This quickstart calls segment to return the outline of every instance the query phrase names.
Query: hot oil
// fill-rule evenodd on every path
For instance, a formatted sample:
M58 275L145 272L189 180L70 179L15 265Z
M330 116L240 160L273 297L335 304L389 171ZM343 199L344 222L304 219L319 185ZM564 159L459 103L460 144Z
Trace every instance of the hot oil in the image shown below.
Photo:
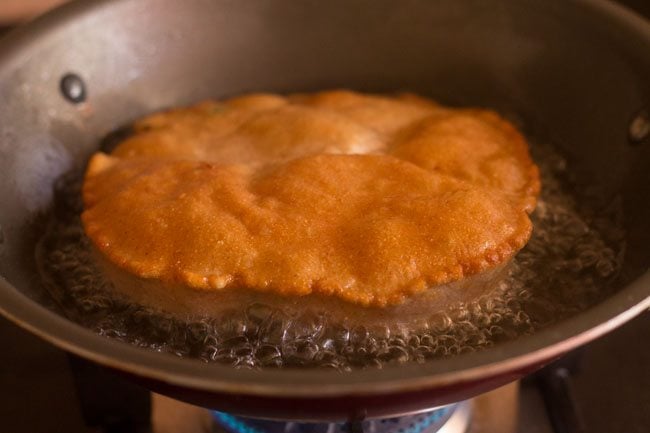
M620 202L611 199L604 207L597 198L571 186L565 161L550 145L532 144L531 152L541 171L542 191L536 210L532 215L534 230L529 243L515 258L509 276L496 284L486 295L470 302L451 305L444 311L433 312L426 325L416 330L397 325L376 327L353 326L328 320L326 313L294 316L261 304L250 305L240 311L230 311L217 318L197 318L184 321L170 315L138 306L112 295L111 284L102 275L94 263L79 217L82 207L80 195L81 177L80 173L71 173L62 178L56 188L55 206L50 223L37 251L37 256L45 287L67 317L105 336L157 351L245 368L304 366L333 368L342 371L366 367L380 367L388 363L420 362L477 350L527 334L593 305L609 293L621 266L624 244Z

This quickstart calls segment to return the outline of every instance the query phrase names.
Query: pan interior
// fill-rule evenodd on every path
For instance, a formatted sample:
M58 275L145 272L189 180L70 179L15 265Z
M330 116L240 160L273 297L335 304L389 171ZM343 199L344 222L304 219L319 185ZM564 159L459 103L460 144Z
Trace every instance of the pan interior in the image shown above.
M179 318L138 305L113 295L112 283L104 277L94 259L91 243L84 234L80 219L82 205L80 195L81 176L76 172L69 173L56 184L54 208L47 229L37 248L38 263L45 287L67 317L99 333L131 344L184 357L198 358L205 362L218 362L240 368L285 367L324 367L342 371L370 367L380 368L391 363L424 362L478 350L528 334L582 310L604 298L610 291L623 262L625 243L620 199L605 200L595 191L572 184L568 164L549 144L536 139L531 150L542 172L542 191L538 206L532 217L535 229L529 244L515 258L504 279L479 283L487 286L479 298L451 293L439 302L431 302L429 316L418 322L405 320L403 307L394 314L389 307L383 322L355 323L352 317L342 320L330 317L328 310L306 311L290 302L283 309L259 303L247 304L216 317ZM441 290L458 291L456 286Z

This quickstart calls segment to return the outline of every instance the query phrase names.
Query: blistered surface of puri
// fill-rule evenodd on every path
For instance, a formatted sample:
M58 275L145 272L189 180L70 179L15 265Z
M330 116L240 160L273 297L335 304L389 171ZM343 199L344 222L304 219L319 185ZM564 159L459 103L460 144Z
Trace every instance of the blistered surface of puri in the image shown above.
M593 305L609 293L621 266L624 250L624 236L620 203L616 199L605 202L587 188L575 188L564 159L549 145L531 143L531 152L541 171L542 191L536 210L531 216L535 228L528 244L515 258L509 276L498 283L481 298L449 306L446 311L433 312L427 325L419 329L409 329L400 325L380 327L351 326L329 320L326 313L293 315L259 304L250 305L240 311L231 311L218 318L197 318L186 321L127 302L111 295L110 287L93 262L89 242L84 233L79 217L82 207L80 196L81 174L74 173L64 176L56 187L55 208L36 254L47 291L66 316L104 336L156 351L244 368L291 367L322 367L345 371L361 368L379 368L390 363L423 362L478 350L525 335Z

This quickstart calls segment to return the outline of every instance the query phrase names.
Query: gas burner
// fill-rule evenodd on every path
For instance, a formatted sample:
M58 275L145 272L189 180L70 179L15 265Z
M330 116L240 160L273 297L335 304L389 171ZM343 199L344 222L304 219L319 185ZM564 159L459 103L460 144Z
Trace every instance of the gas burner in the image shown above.
M311 423L272 421L241 417L217 411L211 412L216 424L213 430L216 433L354 433L465 433L469 424L471 405L467 402L462 402L418 414L392 418L334 423Z
M151 395L151 430L146 430L152 433L522 433L528 430L517 429L517 410L519 395L519 386L516 382L469 400L425 412L399 417L336 422L330 423L273 421L234 415L218 411L213 411L177 401L155 393ZM551 433L552 429L540 424L539 420L534 420L537 433ZM532 411L527 411L527 415L535 415Z

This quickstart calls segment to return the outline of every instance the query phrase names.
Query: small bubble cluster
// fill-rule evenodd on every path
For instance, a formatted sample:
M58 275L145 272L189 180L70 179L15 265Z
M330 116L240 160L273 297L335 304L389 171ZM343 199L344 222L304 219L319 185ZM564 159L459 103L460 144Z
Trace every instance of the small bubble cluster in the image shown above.
M589 188L580 188L570 178L566 162L548 145L537 144L530 148L541 171L543 188L538 205L532 216L534 231L528 244L513 261L509 275L483 296L470 302L461 302L435 313L419 329L407 329L403 326L361 326L329 320L326 313L291 314L259 303L228 312L217 318L198 317L189 321L130 303L112 294L111 283L104 278L93 262L89 242L84 233L79 216L82 209L80 195L81 177L77 172L64 176L56 186L55 205L46 231L37 248L37 257L45 288L64 315L104 336L156 351L249 369L289 367L317 367L345 371L361 368L378 368L393 363L423 362L478 350L527 334L584 309L606 296L622 264L625 234L622 228L621 204L617 199L605 201Z

